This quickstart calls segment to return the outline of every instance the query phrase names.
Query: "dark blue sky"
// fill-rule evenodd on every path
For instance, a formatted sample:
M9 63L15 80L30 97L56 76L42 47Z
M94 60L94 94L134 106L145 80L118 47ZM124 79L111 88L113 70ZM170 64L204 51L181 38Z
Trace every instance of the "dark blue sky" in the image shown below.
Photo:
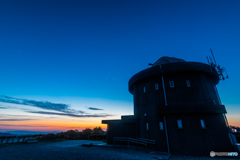
M58 0L24 1L0 0L0 66L1 70L0 87L0 95L24 98L35 97L39 100L61 102L62 97L75 98L96 98L114 101L132 102L132 96L128 91L128 80L137 72L148 67L149 62L153 63L162 56L171 56L191 61L206 62L206 56L211 54L209 50L211 47L219 64L225 66L231 79L220 83L218 87L220 96L230 115L234 116L235 111L240 112L239 92L240 88L239 82L240 34L240 0L234 0L225 1L219 0L212 1L206 0L154 0L150 1L144 0L90 0L62 1ZM44 97L55 97L48 99Z

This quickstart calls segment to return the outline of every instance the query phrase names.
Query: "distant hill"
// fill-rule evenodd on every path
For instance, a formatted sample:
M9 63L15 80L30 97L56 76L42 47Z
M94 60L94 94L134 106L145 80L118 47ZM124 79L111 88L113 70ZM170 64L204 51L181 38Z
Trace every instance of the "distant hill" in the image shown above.
M0 132L0 136L17 136L14 134L8 133L4 133Z
M20 135L28 135L41 134L56 133L58 133L58 131L47 132L41 131L34 131L20 130L13 130L15 131L10 131L0 132L0 137L2 133L3 134Z

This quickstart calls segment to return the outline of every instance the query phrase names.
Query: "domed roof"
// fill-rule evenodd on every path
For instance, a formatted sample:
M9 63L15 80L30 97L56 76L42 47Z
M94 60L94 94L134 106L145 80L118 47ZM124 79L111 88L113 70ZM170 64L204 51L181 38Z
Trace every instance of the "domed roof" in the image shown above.
M156 61L153 65L154 66L160 65L168 63L184 62L187 62L185 60L173 57L169 57L166 56L162 57Z

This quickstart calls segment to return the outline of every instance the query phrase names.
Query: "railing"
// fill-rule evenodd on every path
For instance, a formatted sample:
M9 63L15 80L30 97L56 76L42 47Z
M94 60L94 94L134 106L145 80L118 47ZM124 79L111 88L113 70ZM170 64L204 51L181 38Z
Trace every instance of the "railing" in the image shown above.
M26 142L28 139L30 142L30 139L36 139L37 137L41 137L45 135L40 134L38 135L28 135L12 136L0 136L0 144L12 142L13 143L22 142Z
M155 144L155 140L151 140L147 139L139 138L136 139L127 137L114 137L113 140L113 144L115 144L115 141L126 141L128 144L128 150L129 148L129 142L136 143L136 145L139 144L145 145L147 149L148 144Z

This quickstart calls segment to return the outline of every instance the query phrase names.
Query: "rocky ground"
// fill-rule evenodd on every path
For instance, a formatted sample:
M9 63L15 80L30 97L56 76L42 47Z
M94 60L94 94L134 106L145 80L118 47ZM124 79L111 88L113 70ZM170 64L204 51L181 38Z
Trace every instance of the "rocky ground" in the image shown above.
M130 151L126 149L111 148L103 147L84 147L80 146L66 147L61 147L50 145L54 142L40 142L32 144L8 144L0 145L0 160L112 160L110 159L117 160L145 160L160 159L161 157L160 155L135 151ZM192 159L199 160L203 159L207 160L220 159L239 159L239 157L216 158L206 157L198 157L180 156L172 155L168 160L183 159Z

